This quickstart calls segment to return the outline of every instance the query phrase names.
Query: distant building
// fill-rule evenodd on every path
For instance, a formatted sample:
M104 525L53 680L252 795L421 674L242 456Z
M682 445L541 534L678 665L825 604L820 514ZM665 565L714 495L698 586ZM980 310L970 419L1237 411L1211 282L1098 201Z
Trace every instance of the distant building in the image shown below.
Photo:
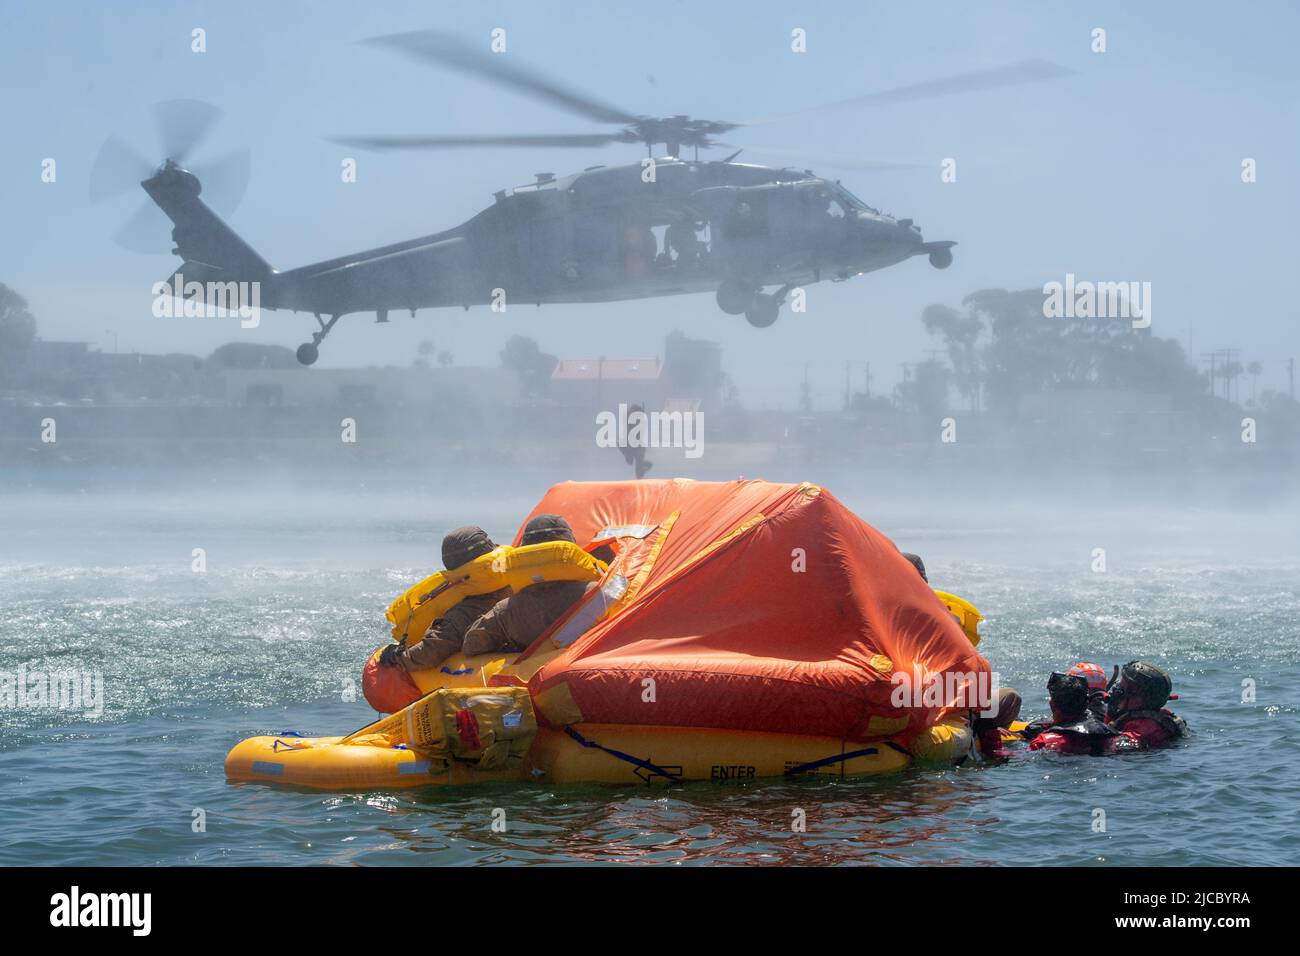
M259 406L372 407L419 410L436 406L483 405L505 405L517 402L519 395L519 380L515 373L499 368L448 367L442 368L391 367L335 369L304 368L268 369L226 369L218 373L224 384L224 400L230 404Z
M32 375L68 369L89 369L101 354L91 350L90 343L73 341L64 342L35 339L23 357L22 367L25 372Z
M715 411L721 406L724 377L721 368L721 347L717 343L691 339L678 331L666 337L664 357L560 359L552 373L549 399L557 405L601 410L612 409L619 404L640 405L648 411L669 410Z
M657 357L612 359L602 358L589 359L560 359L552 373L549 397L553 403L565 407L577 407L601 410L621 403L659 409L668 398L661 365Z

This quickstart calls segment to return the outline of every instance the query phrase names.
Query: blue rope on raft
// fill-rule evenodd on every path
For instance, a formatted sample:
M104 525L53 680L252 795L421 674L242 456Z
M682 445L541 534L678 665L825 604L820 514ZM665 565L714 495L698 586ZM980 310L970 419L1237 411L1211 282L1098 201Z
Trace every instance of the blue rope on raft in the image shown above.
M565 733L585 748L597 749L612 756L641 768L656 776L661 776L675 782L682 782L681 777L666 770L648 761L620 751L605 747L595 742L586 739L570 726L565 726Z
M855 758L875 755L879 753L878 748L873 747L845 753L798 765L788 769L784 772L784 776L792 776L818 769Z
M820 760L798 765L785 771L784 776L791 776L850 760L858 757L873 756L880 752L877 748L871 747L825 758ZM907 748L893 741L883 741L884 745L910 758L914 757Z

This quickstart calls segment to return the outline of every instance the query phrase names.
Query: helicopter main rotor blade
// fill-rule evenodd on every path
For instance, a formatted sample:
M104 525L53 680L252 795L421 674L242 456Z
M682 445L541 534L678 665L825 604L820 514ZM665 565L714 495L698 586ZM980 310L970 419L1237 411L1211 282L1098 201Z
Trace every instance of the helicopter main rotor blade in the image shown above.
M369 39L363 42L396 50L417 60L447 65L560 107L574 113L599 122L629 124L640 119L636 115L598 101L584 94L573 91L539 72L514 62L510 54L489 54L473 48L457 37L440 31L430 30L387 35Z
M800 169L805 164L821 165L866 172L881 172L927 168L933 164L904 160L879 160L839 155L813 154L800 150L791 150L733 143L715 143L719 147L763 155L797 157L801 162Z
M849 98L821 105L749 121L743 125L755 125L803 115L843 109L880 106L895 103L954 95L1058 78L1072 74L1072 70L1041 59L1030 59L1004 66L961 74Z
M344 145L376 150L458 148L481 146L520 147L595 147L628 140L621 134L599 134L549 135L428 136L414 135L355 137L337 137L332 141Z

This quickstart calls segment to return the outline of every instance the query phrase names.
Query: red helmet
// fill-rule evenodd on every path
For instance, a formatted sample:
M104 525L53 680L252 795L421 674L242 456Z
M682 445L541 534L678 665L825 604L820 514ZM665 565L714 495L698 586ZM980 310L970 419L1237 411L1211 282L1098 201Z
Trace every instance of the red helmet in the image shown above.
M1104 691L1108 684L1108 678L1100 665L1089 662L1079 662L1072 666L1067 673L1084 678L1090 691Z

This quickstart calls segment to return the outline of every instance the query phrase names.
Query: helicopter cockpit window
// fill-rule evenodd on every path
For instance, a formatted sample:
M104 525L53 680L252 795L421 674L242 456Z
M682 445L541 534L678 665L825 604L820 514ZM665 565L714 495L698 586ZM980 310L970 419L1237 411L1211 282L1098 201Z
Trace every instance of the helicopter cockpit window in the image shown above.
M875 210L859 198L838 182L834 182L833 187L835 193L839 198L849 209L865 210L875 212Z
M845 199L829 188L822 185L815 185L800 191L802 198L811 211L827 215L835 219L843 219L848 213L850 206Z

